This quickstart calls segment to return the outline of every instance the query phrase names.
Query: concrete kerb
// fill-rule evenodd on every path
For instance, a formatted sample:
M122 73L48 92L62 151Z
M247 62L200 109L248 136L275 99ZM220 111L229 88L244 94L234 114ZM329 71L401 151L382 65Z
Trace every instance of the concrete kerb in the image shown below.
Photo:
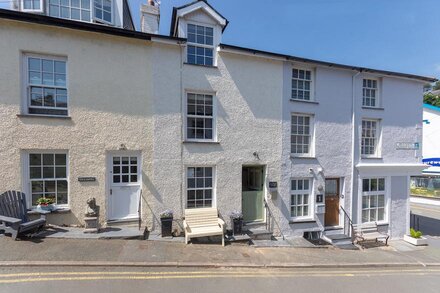
M284 269L297 269L301 268L308 269L321 268L326 269L333 268L337 269L352 268L394 268L411 267L415 268L440 267L440 263L423 263L419 262L413 263L348 263L320 264L289 263L285 264L254 264L232 263L209 263L187 262L116 262L94 261L90 262L78 261L0 261L0 267L77 267L126 267L173 268L171 267L180 268L240 268L261 269L265 268Z

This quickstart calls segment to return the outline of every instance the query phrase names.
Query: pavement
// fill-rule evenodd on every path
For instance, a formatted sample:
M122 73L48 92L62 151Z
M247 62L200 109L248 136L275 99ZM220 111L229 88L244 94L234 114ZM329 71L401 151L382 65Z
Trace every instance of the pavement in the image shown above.
M435 244L425 247L416 247L402 241L391 241L389 246L380 246L355 251L332 248L258 247L239 245L230 245L223 247L218 244L192 244L186 245L181 243L164 241L123 240L69 239L38 238L15 241L8 237L0 237L1 256L0 261L0 267L15 266L52 266L56 265L69 266L105 266L182 267L229 267L252 268L294 268L333 267L338 268L355 267L419 267L440 266L440 238L429 238L430 243Z

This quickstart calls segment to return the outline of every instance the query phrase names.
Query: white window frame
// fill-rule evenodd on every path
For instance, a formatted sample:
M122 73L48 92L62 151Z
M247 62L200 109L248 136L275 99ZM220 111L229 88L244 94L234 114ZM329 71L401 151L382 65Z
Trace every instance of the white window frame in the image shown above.
M298 66L292 66L290 72L290 99L294 101L309 102L314 102L315 100L315 92L314 88L315 78L315 72L314 68L310 68ZM293 80L301 81L305 81L307 79L299 79L299 77L295 79L293 77L293 70L298 70L309 71L311 76L310 81L310 88L309 90L310 96L308 100L305 99L293 98L292 94L293 90L293 88L292 84Z
M183 122L184 127L185 141L196 142L217 142L217 126L216 128L217 120L217 112L216 93L210 92L199 91L187 90L185 93L183 105L183 110L184 124ZM209 116L195 115L188 115L188 94L203 95L208 95L212 96L212 130L213 134L212 135L212 139L188 138L188 121L187 121L189 117L196 118L209 118Z
M43 4L44 6L43 0L39 0L40 4L40 9L25 9L24 6L24 0L20 0L21 11L26 12L41 12L41 14L44 10Z
M26 198L28 208L33 207L37 207L32 205L32 195L31 184L32 180L30 178L30 166L29 155L33 153L42 154L66 154L66 178L68 186L67 187L67 204L57 204L57 207L66 208L70 207L71 200L70 197L71 186L70 177L70 161L69 152L66 150L46 150L36 149L34 150L26 150L22 152L21 160L22 172L22 189L25 193L27 197Z
M362 107L371 108L380 108L381 101L380 88L381 87L379 78L371 77L366 76L368 77L363 77L362 82ZM375 92L375 104L374 106L368 105L365 104L364 90L374 90ZM367 80L375 81L377 86L376 88L370 87L364 87L364 81L369 81Z
M68 61L67 57L63 57L51 55L44 54L24 53L22 60L22 91L23 95L22 100L22 113L28 115L39 116L62 117L70 117L70 105L69 76ZM46 59L56 61L61 61L65 62L66 68L66 83L65 87L58 86L44 85L39 86L30 84L29 78L28 59L33 58ZM62 89L67 91L67 96L66 100L67 104L67 108L52 107L36 106L31 106L31 97L30 90L31 86L52 88L57 89ZM29 107L45 109L66 110L66 115L62 115L42 113L29 113Z
M368 176L364 177L361 177L359 183L359 191L360 197L358 205L358 223L376 223L379 225L384 225L389 223L389 194L391 186L390 187L391 181L389 176ZM375 195L384 195L384 213L383 220L378 221L378 220L374 221L362 222L363 201L364 195L369 197ZM377 191L363 191L363 180L371 180L376 178L378 181L378 186ZM379 179L384 179L384 190L379 190ZM379 207L376 207L376 220L378 217L378 211ZM372 208L367 208L370 209Z
M54 16L50 14L50 7L51 5L50 0L46 0L46 7L47 15L49 16L63 19L67 19L75 21L87 22L91 23L94 18L93 13L94 9L93 4L94 6L94 0L89 0L89 5L90 5L88 10L81 7L81 0L79 0L81 8L79 10L85 10L89 12L89 19L87 20L77 19L73 19L71 16L72 15L71 10L74 9L79 9L71 6L71 1L73 0L69 0L69 6L62 6L61 3L57 5L56 5L59 9L59 14L58 16ZM70 16L71 17L67 18L61 17L61 7L68 7L70 11ZM80 16L82 15L80 11Z
M290 126L290 148L291 156L294 157L313 157L314 155L314 140L315 142L314 135L315 132L314 127L314 116L313 114L303 113L291 113ZM308 117L310 122L309 125L309 135L308 133L309 139L309 146L308 153L296 153L292 152L292 138L293 134L292 123L293 116L297 116ZM297 135L301 135L299 134L294 134Z
M291 221L297 221L312 220L314 217L314 194L313 190L314 190L313 186L314 182L313 178L309 177L304 177L300 178L294 177L296 178L291 178L290 183L290 205L289 212ZM293 205L292 200L292 196L301 195L305 195L303 194L308 194L308 204L307 202L308 210L308 215L304 216L295 216L297 217L292 216L292 214L291 210L293 206L297 207L299 205ZM308 189L304 190L293 190L292 187L292 183L295 179L296 180L308 181ZM300 205L305 207L304 203ZM302 196L302 200L303 202L303 198Z
M381 139L382 135L381 124L381 120L377 119L363 118L361 121L361 133L360 138L361 140L360 145L360 149L361 157L364 158L379 158L381 155ZM372 154L364 154L363 151L363 147L362 149L364 139L363 134L363 127L364 121L367 122L375 122L376 124L375 137L375 143L374 148L375 146L374 153ZM364 137L367 139L371 139L371 137Z
M111 17L111 21L109 22L103 19L99 18L96 17L95 10L95 0L91 0L92 13L91 17L95 22L100 23L108 24L113 25L115 16L115 5L114 0L110 0L111 4L111 13L110 11ZM103 4L104 0L98 0L102 2Z
M216 167L213 165L199 165L193 164L195 165L185 165L184 171L184 175L185 195L184 194L185 202L185 208L188 208L188 191L191 190L204 190L208 188L189 188L188 183L188 169L191 168L211 168L212 170L212 188L211 186L212 194L211 205L212 209L217 207L216 200ZM201 208L203 207L191 207L191 209L194 209Z
M188 37L188 26L191 25L207 27L212 29L213 31L213 45L201 44L194 42L187 41L187 45L185 50L186 58L186 60L185 58L187 64L203 66L216 66L216 52L215 48L216 40L216 28L211 24L204 23L192 21L185 23L185 35L187 39ZM201 47L211 49L213 53L212 59L213 59L212 65L201 64L193 63L189 63L188 56L188 46L193 46L197 48L197 47Z

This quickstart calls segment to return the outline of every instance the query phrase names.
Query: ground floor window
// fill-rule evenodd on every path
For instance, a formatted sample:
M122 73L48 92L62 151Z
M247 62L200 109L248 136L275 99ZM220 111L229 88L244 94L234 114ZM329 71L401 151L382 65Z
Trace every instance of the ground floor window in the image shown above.
M368 178L362 180L362 222L374 222L383 221L385 218L385 178Z
M68 186L67 153L40 153L34 152L28 154L28 161L29 175L28 180L30 189L32 205L35 206L39 198L51 198L56 205L64 205L68 204Z
M187 208L197 208L212 207L213 201L213 167L187 167Z
M311 213L310 208L311 186L311 179L292 179L291 184L291 217L294 218L308 217Z

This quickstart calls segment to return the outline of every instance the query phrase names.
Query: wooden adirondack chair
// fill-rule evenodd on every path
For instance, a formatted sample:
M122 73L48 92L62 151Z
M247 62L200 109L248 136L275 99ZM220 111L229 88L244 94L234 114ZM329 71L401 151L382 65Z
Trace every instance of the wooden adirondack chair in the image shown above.
M34 233L43 228L46 224L46 220L44 216L38 219L30 221L27 215L27 210L26 197L24 193L17 191L8 191L0 195L0 231L4 231L5 234L10 233L15 241L18 235L23 234L21 235L27 234Z

